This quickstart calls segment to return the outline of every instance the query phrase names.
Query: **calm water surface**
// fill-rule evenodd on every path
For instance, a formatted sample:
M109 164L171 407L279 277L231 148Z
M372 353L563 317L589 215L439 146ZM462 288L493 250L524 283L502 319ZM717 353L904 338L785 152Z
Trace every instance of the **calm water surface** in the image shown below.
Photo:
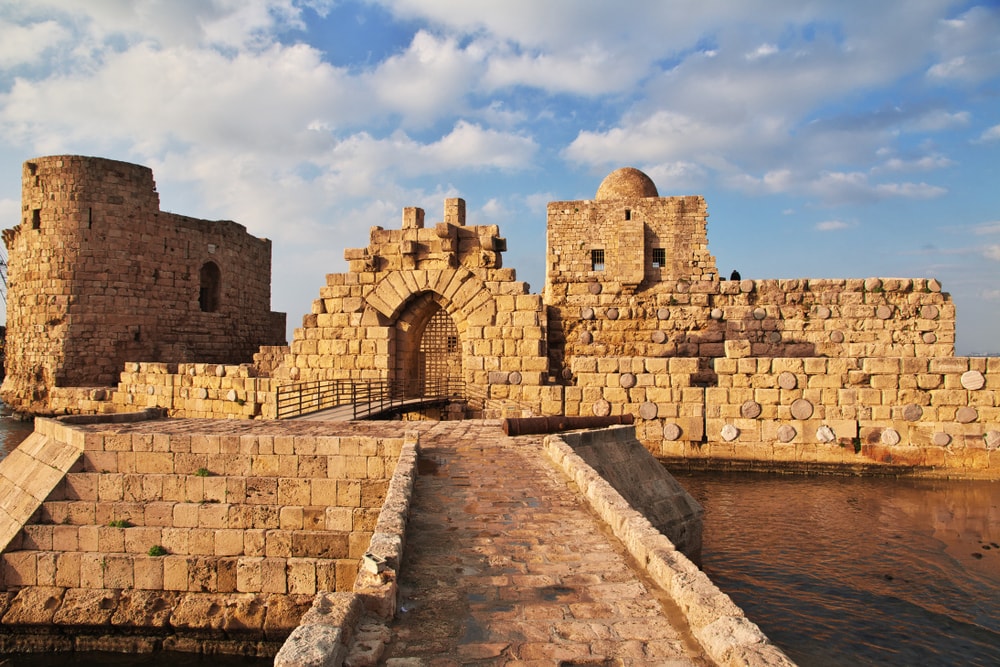
M678 472L674 475L705 508L703 567L714 582L734 599L774 642L802 667L837 665L1000 665L1000 483L819 476Z

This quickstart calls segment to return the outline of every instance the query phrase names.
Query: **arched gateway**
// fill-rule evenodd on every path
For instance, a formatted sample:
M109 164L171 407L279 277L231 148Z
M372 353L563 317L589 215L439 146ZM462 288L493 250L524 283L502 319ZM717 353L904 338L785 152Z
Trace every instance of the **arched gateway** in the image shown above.
M411 301L393 326L396 355L390 362L394 381L403 385L407 393L413 395L438 395L458 393L464 383L460 332L455 322L436 294L424 293Z
M522 388L543 385L548 372L546 340L547 318L541 295L530 294L528 284L516 280L514 270L503 268L501 255L507 244L495 225L465 226L464 200L450 199L445 201L445 220L425 229L422 209L404 209L402 229L372 228L369 246L344 251L350 268L348 274L332 274L297 332L282 368L292 380L388 380L412 394L445 393L486 400L506 400L515 384Z

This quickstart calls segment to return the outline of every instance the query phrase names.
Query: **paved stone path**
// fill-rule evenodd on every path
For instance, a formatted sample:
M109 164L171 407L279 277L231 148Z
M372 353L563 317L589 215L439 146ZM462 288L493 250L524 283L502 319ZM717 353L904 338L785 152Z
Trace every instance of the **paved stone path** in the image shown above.
M421 451L401 580L403 604L381 663L390 667L471 665L709 665L685 630L681 614L633 569L621 545L581 503L579 497L539 449L540 437L507 438L496 422L445 422L438 425L416 422L421 433Z

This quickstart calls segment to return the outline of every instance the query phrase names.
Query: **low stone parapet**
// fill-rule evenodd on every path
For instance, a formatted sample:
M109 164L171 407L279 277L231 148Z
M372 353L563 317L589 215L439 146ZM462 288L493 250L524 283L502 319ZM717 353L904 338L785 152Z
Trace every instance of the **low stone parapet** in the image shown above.
M583 498L625 546L636 562L680 608L693 634L712 661L720 665L760 665L793 667L794 663L777 647L771 643L758 626L748 619L740 608L724 593L687 557L611 484L565 441L566 434L546 436L544 447L547 454L579 488ZM589 434L590 439L598 442L604 437L613 442L631 427L619 427Z

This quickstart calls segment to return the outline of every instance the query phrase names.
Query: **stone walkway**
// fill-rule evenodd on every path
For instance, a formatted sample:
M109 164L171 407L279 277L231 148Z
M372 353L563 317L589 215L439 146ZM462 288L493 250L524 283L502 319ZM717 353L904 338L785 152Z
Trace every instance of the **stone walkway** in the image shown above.
M542 437L507 438L496 422L433 423L415 423L421 432L421 455L407 536L406 555L400 581L403 602L381 662L389 667L473 665L709 665L687 630L680 612L632 567L623 547L581 503L579 497L538 448Z

